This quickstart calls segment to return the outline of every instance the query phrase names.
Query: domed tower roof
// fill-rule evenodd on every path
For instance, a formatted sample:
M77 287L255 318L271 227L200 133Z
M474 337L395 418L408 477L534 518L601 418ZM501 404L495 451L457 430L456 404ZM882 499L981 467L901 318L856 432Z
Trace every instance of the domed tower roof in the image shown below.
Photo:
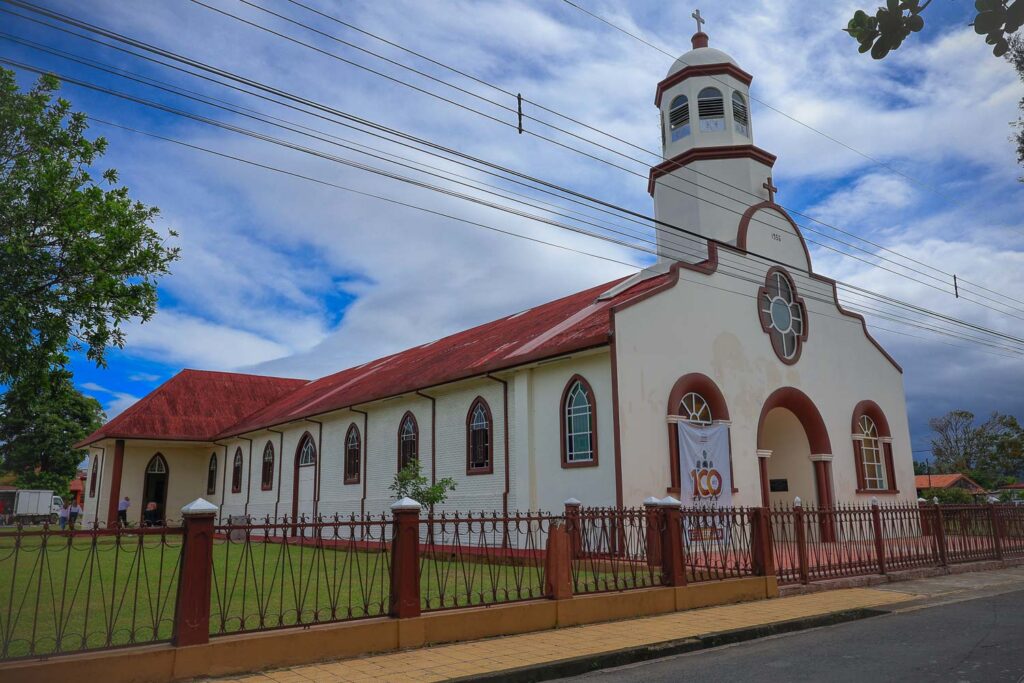
M679 57L673 64L665 77L669 77L690 66L694 66L714 64L730 64L739 67L738 63L727 53L719 49L708 47L708 35L702 32L698 32L692 37L693 49Z

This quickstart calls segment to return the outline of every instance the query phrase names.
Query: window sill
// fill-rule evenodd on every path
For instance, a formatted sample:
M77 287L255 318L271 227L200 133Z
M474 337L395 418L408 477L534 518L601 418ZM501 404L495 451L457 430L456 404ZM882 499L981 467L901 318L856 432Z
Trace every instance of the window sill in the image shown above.
M343 480L343 485L355 485L360 483L360 479L357 477L355 478L347 478Z
M471 469L467 468L466 473L467 476L482 475L486 475L493 474L493 467L487 467L489 468Z
M588 461L567 462L563 460L561 463L561 467L564 469L569 469L591 467L595 467L599 464L596 459Z
M271 491L273 490L273 486L262 486L261 484L261 491Z
M868 494L875 495L896 495L900 493L899 489L895 490L885 489L884 490L876 489L856 489L855 492L857 494L868 495Z

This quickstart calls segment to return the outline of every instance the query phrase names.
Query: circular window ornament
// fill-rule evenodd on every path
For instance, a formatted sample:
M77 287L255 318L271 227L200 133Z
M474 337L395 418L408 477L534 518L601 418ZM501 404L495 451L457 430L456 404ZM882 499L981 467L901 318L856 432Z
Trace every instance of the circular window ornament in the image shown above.
M795 286L789 275L784 269L776 267L769 270L764 285L758 291L758 309L762 329L769 335L775 353L784 363L791 364L796 363L799 358L803 343L807 338L807 319L806 308L803 301L797 294Z

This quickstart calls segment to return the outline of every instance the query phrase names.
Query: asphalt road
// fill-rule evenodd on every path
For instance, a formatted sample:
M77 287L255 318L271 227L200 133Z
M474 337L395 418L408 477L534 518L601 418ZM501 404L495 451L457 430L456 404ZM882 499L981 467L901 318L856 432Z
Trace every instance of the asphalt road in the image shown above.
M797 681L831 682L931 681L984 682L995 681L1024 682L1024 590L881 616L858 621L591 673L570 680L592 683L642 681L646 683L685 681L715 682L760 681L784 682Z

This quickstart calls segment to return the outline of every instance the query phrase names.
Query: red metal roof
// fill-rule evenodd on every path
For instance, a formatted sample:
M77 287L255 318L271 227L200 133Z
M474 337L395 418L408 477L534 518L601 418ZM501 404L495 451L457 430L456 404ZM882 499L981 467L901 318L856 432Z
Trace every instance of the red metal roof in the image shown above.
M104 438L138 438L210 441L339 409L520 365L609 343L612 307L632 299L667 281L670 276L662 275L647 279L607 300L599 301L597 296L624 281L619 279L453 335L311 381L231 373L184 370L75 446L79 448Z
M143 438L177 440L209 441L222 431L259 409L307 384L307 380L185 369L154 390L96 431L74 446L79 448L105 438Z
M936 488L942 489L952 487L961 481L966 481L971 489L977 492L984 492L984 489L971 478L963 474L957 473L951 474L915 475L915 488L919 489Z

